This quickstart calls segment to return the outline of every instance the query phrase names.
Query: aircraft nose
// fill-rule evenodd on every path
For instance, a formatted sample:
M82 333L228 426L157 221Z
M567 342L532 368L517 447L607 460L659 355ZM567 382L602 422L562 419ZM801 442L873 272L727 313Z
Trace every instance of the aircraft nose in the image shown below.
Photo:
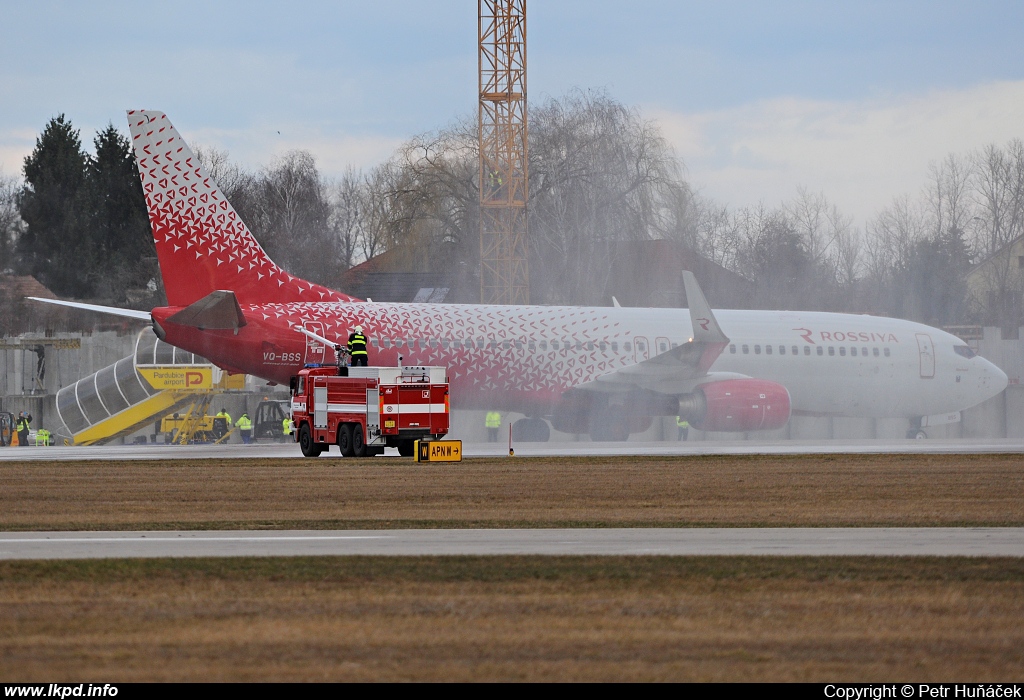
M987 397L995 396L1002 392L1008 385L1008 376L998 367L989 361L983 358L977 358L981 359L983 370L980 377L980 387L985 393Z

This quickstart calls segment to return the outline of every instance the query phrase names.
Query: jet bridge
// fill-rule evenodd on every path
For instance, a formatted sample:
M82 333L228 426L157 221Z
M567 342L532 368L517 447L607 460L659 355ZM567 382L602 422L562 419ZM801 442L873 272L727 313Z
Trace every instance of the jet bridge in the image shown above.
M149 328L139 334L133 354L60 390L56 398L57 412L65 427L64 433L74 445L101 444L136 431L163 415L181 408L201 397L244 388L245 375L231 376L215 367L206 359L160 341Z

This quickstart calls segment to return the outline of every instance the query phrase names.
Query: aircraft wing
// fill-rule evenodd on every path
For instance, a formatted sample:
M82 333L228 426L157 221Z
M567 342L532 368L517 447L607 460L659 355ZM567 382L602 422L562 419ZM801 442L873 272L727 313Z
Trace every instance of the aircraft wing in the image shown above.
M731 373L708 373L709 369L729 342L728 337L723 333L694 276L690 271L683 271L683 280L690 312L693 335L690 341L644 361L617 370L577 387L586 390L616 393L641 388L668 394L686 393L698 384L713 380L744 377Z

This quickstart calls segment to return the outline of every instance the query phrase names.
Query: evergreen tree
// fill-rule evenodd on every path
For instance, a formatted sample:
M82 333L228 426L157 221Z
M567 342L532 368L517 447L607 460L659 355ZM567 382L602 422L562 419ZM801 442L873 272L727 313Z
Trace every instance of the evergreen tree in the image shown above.
M26 183L21 195L20 214L27 227L17 242L18 268L24 273L31 274L59 295L87 296L92 289L88 278L96 263L95 253L83 225L82 208L82 190L89 156L82 151L79 133L62 114L50 120L37 140L35 148L25 161L23 170Z
M158 275L155 266L155 251L140 179L129 141L110 124L94 138L95 156L88 162L86 193L89 219L88 228L98 257L96 274L91 281L92 296L119 302L123 301L127 290L143 288L150 279Z

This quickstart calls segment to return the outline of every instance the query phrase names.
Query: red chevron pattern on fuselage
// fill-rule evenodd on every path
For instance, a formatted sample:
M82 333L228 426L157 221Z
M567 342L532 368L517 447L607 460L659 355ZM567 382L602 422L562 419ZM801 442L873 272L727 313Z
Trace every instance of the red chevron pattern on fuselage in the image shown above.
M233 290L240 303L323 301L356 301L353 297L295 277L283 270L270 259L163 112L141 110L128 112L129 125L168 301L171 306L186 306L216 290Z
M447 365L452 391L462 407L486 406L511 408L550 407L567 389L634 363L636 355L624 345L633 335L602 308L369 303L285 303L241 306L248 323L236 334L232 331L203 331L166 322L175 309L157 309L153 315L172 344L192 348L222 366L285 384L306 361L336 362L333 350L310 358L307 338L294 330L295 326L305 327L344 344L355 325L362 325L371 342L370 363L394 367L402 355L404 365Z

